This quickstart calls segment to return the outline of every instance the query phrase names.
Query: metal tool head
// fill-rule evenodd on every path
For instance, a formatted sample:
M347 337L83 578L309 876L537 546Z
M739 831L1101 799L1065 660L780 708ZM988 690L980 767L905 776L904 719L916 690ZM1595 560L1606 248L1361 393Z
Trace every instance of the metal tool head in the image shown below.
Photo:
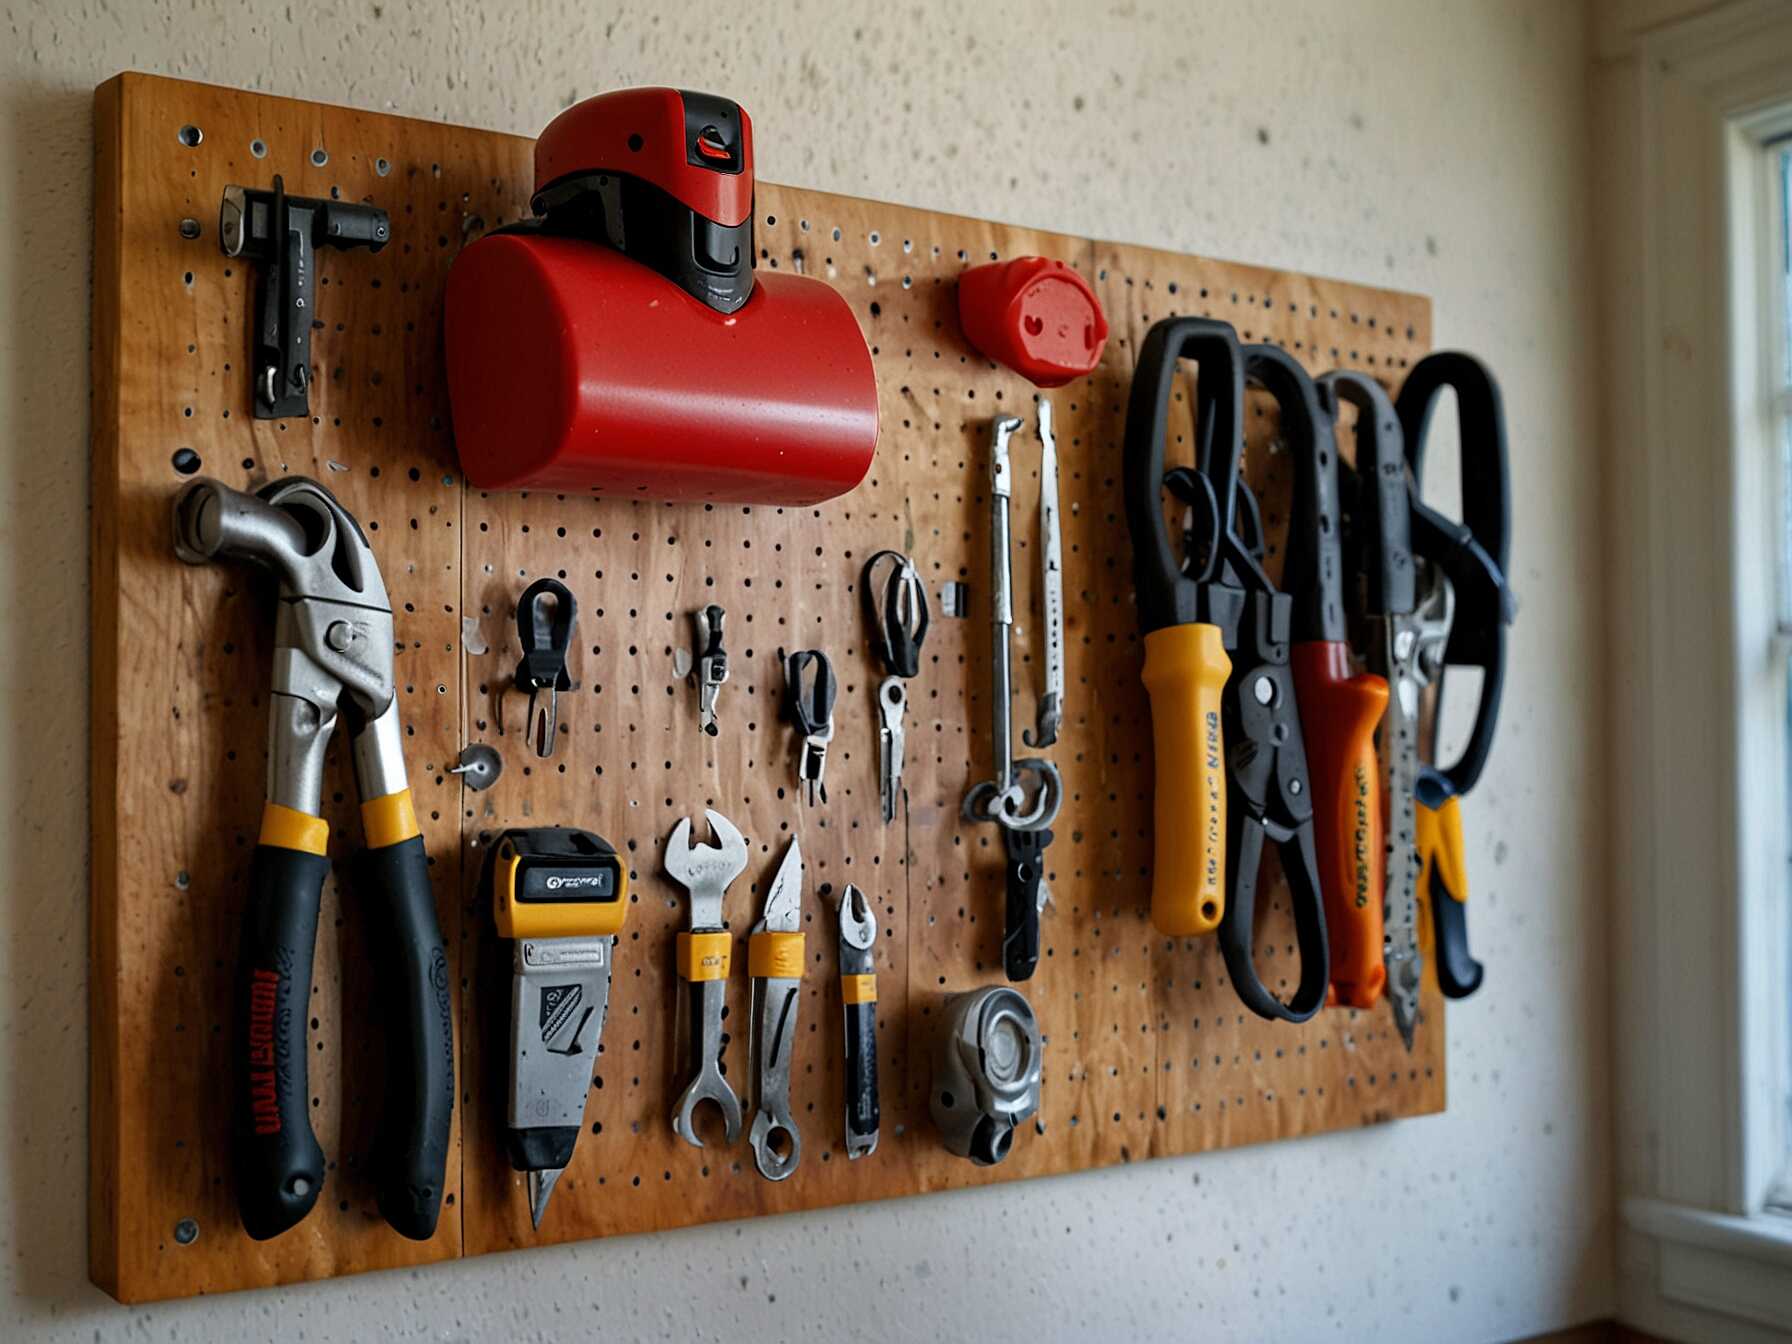
M527 1182L530 1204L532 1227L538 1231L553 1190L565 1168L551 1168L527 1172Z
M753 927L752 932L797 932L801 925L801 901L803 878L803 863L798 839L792 837L764 902L760 919Z
M703 984L704 1018L699 1028L700 1043L703 1053L698 1063L698 1073L681 1095L670 1122L675 1134L698 1149L705 1146L695 1126L695 1111L705 1102L713 1102L723 1116L725 1141L731 1145L739 1139L743 1116L739 1099L720 1071L718 1055L722 1045L720 1016L723 981L710 981Z
M1018 417L999 417L992 422L991 462L990 467L992 489L994 494L1005 499L1012 496L1012 476L1009 444L1014 434L1023 427L1023 423Z
M699 693L700 727L705 734L712 737L720 735L716 711L720 686L726 682L729 672L727 655L723 645L725 609L712 603L693 613L697 654L694 667Z
M875 914L864 894L855 885L846 884L839 906L840 935L843 943L858 950L868 950L875 944L877 925Z
M696 929L718 929L722 927L722 899L726 888L745 868L748 857L747 844L738 829L723 815L712 809L706 809L708 824L717 844L693 845L690 838L692 829L689 817L680 819L667 841L663 862L667 874L687 888L691 899L691 928Z

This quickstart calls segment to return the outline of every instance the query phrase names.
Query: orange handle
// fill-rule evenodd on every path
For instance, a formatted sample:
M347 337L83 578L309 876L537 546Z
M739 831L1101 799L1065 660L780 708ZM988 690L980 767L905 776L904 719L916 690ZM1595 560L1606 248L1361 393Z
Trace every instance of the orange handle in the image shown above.
M1217 929L1225 908L1226 842L1225 783L1221 696L1231 665L1218 627L1204 622L1165 626L1144 636L1146 654L1142 678L1150 696L1155 760L1152 922L1159 931L1170 936L1204 935Z
M1380 1000L1386 981L1383 940L1384 828L1374 734L1386 708L1389 690L1383 677L1354 673L1345 643L1309 642L1293 645L1291 659L1312 788L1315 842L1331 957L1331 1003L1365 1010Z

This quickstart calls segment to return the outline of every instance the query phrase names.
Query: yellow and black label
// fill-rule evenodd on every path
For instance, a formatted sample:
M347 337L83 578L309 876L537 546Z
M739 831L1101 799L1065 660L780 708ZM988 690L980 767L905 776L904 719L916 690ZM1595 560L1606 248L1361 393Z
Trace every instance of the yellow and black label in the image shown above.
M849 1005L875 1003L877 998L876 977L872 972L864 974L846 974L841 977L842 993L844 1002Z
M261 845L298 851L320 856L327 854L329 827L325 819L269 801L264 804L259 839Z
M502 938L595 937L620 933L628 906L628 874L613 848L599 837L575 828L535 828L505 832L497 843L491 867L494 918Z

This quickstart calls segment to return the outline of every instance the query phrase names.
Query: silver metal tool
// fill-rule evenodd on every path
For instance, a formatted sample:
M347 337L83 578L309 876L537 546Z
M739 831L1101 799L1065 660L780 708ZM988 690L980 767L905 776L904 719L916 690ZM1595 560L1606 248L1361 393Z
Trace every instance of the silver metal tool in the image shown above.
M718 736L717 705L719 690L728 677L728 660L723 645L724 608L715 604L710 604L693 613L696 636L696 658L693 670L699 693L700 726L705 735Z
M876 650L887 675L878 687L881 817L886 824L894 820L902 791L902 776L905 754L904 720L908 697L905 683L919 674L920 654L931 620L926 591L913 560L895 550L880 550L867 559L861 574L861 588L876 637Z
M1037 1113L1040 1100L1043 1044L1036 1017L1024 995L1008 986L994 986L954 996L949 1000L930 1094L930 1111L948 1150L982 1167L999 1163L1009 1154L1017 1126Z
M694 1111L703 1101L713 1101L724 1117L726 1140L732 1144L739 1136L742 1114L738 1098L722 1074L723 1024L729 956L728 937L723 924L723 900L727 886L745 869L748 853L744 838L728 819L712 809L705 812L716 844L692 846L690 818L681 818L668 840L664 857L665 871L689 892L690 920L688 932L680 935L680 977L686 981L690 1038L689 1060L696 1074L679 1099L672 1116L673 1131L696 1147L704 1146L694 1127Z
M361 858L355 905L377 962L388 1071L373 1171L381 1213L401 1235L424 1241L434 1235L439 1220L454 1098L450 979L423 841L407 783L394 672L394 620L389 597L366 534L350 512L316 480L290 476L252 496L205 477L184 486L173 503L174 550L189 565L251 561L278 575L269 710L267 788L260 838L249 867L234 1017L244 1035L232 1091L238 1209L246 1232L257 1240L279 1235L306 1216L321 1192L327 1164L312 1127L307 1071L312 969L321 891L330 869L322 801L326 754L340 719L347 723L367 845Z
M1380 744L1387 798L1390 802L1389 835L1413 837L1416 831L1414 800L1420 761L1420 716L1424 691L1442 676L1444 655L1453 619L1455 593L1447 577L1435 565L1414 557L1418 601L1413 613L1392 615L1384 621L1384 639L1371 647L1372 669L1387 678L1390 690ZM1408 1049L1412 1049L1419 1010L1422 964L1419 942L1419 859L1413 844L1390 845L1384 900L1384 960L1387 971L1387 991L1397 1029Z
M1035 729L1030 733L1022 731L1026 744L1037 749L1055 744L1060 730L1065 688L1064 619L1062 545L1059 509L1058 465L1050 401L1041 397L1037 402L1038 434L1041 441L1040 532L1042 575L1041 599L1045 626L1044 639L1045 689L1037 704Z
M880 683L878 694L880 721L880 814L886 825L895 819L898 801L902 794L902 777L905 753L905 716L907 701L906 684L902 678L890 675Z
M995 778L975 784L965 796L961 812L966 820L994 822L1010 829L1043 829L1050 825L1061 805L1062 783L1055 764L1042 758L1015 758L1012 745L1011 710L1012 689L1010 664L1013 615L1010 557L1010 507L1012 484L1009 442L1023 422L1011 416L994 421L991 457L992 720L992 735ZM1035 782L1030 792L1023 780L1030 775Z
M790 1110L791 1064L795 1046L804 956L801 928L802 860L798 841L793 836L771 886L758 921L750 931L751 1012L749 1074L753 1080L756 1111L749 1138L758 1171L768 1180L781 1181L793 1174L801 1157L801 1138Z
M844 1083L846 1149L849 1160L870 1155L878 1147L880 1112L876 1026L875 948L877 923L874 911L860 889L849 883L843 892L839 908L839 957L844 1016L846 1069Z
M578 688L570 678L566 660L576 628L578 606L571 591L555 578L544 577L529 585L519 600L516 613L522 656L515 675L515 685L528 696L528 740L539 758L552 756L558 737L558 694Z

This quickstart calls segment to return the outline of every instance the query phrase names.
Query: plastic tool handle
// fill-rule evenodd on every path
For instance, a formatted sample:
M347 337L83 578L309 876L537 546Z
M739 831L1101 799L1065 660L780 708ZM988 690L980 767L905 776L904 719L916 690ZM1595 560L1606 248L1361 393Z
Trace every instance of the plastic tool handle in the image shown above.
M322 884L331 864L324 855L263 844L254 851L236 987L237 1067L234 1127L236 1178L240 1217L247 1233L257 1241L275 1237L304 1219L316 1202L324 1180L324 1156L310 1126L307 1064L309 1005L314 947Z
M416 836L367 851L361 857L361 895L367 907L372 947L382 987L382 1013L386 1026L386 1094L374 1155L379 1207L388 1222L405 1237L425 1241L435 1234L442 1201L454 1095L452 1023L448 966L436 914L423 839Z
M1442 992L1450 999L1464 999L1477 991L1483 981L1484 968L1470 953L1466 920L1468 890L1459 797L1446 793L1440 776L1428 769L1422 777L1415 813L1422 888L1427 894L1432 928L1433 960Z
M846 1086L846 1121L849 1139L874 1137L879 1133L880 1122L875 1005L872 1001L845 1004Z
M1332 998L1336 1003L1365 1010L1380 1000L1386 981L1383 939L1384 862L1382 805L1374 733L1386 708L1389 690L1383 677L1354 673L1346 644L1308 641L1292 645L1291 660L1312 788L1316 853L1330 949Z
M1050 829L1005 829L1003 833L1006 856L1006 896L1003 956L1005 974L1011 982L1025 981L1035 972L1039 957L1039 901L1045 851L1054 837Z
M1152 922L1159 932L1173 936L1209 934L1219 927L1225 908L1226 840L1225 779L1221 697L1231 667L1218 625L1191 623L1163 627L1144 635L1146 654L1142 679L1150 697L1155 755L1155 850L1152 895Z

